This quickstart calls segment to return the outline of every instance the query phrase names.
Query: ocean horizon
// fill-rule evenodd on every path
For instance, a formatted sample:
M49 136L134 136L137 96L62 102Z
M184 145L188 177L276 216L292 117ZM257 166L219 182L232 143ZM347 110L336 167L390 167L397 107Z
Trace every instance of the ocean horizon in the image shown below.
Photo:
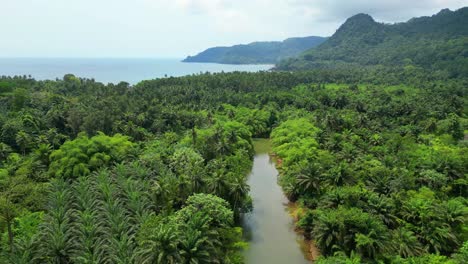
M73 74L78 77L92 79L99 82L108 83L118 83L122 81L135 84L143 80L168 77L177 77L208 72L212 73L240 71L245 72L252 72L265 71L270 69L275 65L263 64L240 65L228 64L206 63L183 63L181 58L26 58L12 58L0 58L0 76L30 76L38 80L53 80L60 79L66 74Z

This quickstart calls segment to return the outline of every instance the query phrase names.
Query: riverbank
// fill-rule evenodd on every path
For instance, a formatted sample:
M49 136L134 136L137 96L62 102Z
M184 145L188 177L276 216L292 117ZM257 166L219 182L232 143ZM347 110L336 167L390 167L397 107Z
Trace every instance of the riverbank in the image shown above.
M301 208L297 202L293 202L288 199L288 206L287 204L289 215L293 221L294 225L294 230L297 234L301 236L303 240L300 244L301 250L307 259L312 262L316 261L320 256L320 252L315 244L314 240L308 238L304 235L305 231L297 226L296 224L300 219L303 214L303 208ZM269 154L272 160L274 161L276 168L279 172L278 177L281 177L281 171L282 159L274 153L270 151Z
M289 201L278 184L277 181L279 174L274 161L270 155L271 149L270 140L254 140L255 150L255 155L251 174L249 176L248 182L251 188L250 193L253 200L253 209L251 213L245 215L243 219L243 226L246 238L250 245L244 254L246 263L255 263L284 264L284 263L305 264L310 263L303 251L304 245L304 241L303 236L296 232L294 222L289 213Z

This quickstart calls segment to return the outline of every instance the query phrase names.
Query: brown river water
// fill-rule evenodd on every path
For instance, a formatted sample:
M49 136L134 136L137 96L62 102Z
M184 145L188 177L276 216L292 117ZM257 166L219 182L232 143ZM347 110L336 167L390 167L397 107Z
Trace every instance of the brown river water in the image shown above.
M270 144L269 140L255 140L254 143L256 152L251 173L248 180L251 189L250 194L253 199L253 211L243 217L243 225L246 236L249 242L249 247L245 252L245 259L247 264L294 264L311 263L306 257L302 249L307 247L302 236L298 234L294 231L294 226L293 219L289 214L288 200L285 196L277 182L278 177L278 173L273 160L269 155L270 148Z

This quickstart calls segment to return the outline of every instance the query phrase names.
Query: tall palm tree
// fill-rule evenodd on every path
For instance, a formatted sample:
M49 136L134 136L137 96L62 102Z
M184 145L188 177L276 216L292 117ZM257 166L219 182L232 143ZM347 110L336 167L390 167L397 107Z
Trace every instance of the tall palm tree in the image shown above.
M70 206L72 199L69 184L60 179L59 179L54 182L48 201L48 214L45 216L43 225L40 228L40 248L36 257L41 262L48 260L53 263L69 263L74 250L72 241L73 229L71 224L72 218L72 211Z
M16 142L20 149L23 156L26 154L26 149L28 149L29 148L32 141L30 136L25 132L23 131L19 131L16 136Z
M75 220L73 224L75 250L73 256L73 261L80 263L101 263L106 259L105 252L105 230L103 227L103 223L104 219L100 219L98 210L99 204L96 193L93 189L94 182L88 177L82 177L73 185L74 193L76 198L72 206L75 212L74 215Z
M233 209L233 211L237 214L239 209L242 209L242 206L245 199L250 190L250 188L246 181L245 182L245 177L242 175L237 176L233 175L229 178L231 178L229 185L229 193L230 199L229 199L232 205Z
M14 244L13 243L14 236L13 232L12 227L13 222L18 213L18 209L19 209L17 205L13 204L10 197L10 193L2 193L0 196L0 219L7 227L8 242L10 249L10 253L11 251L12 253Z
M104 237L108 243L106 251L112 263L131 263L134 255L135 247L134 238L136 226L133 225L130 216L131 214L125 206L124 198L125 196L115 182L111 173L107 170L98 171L96 178L99 203L98 207L99 211L99 217L103 223L104 233L105 233Z
M189 177L191 186L191 191L194 193L198 193L203 192L203 191L205 184L205 176L203 171L199 170L197 171L193 171L190 175Z
M171 175L165 175L160 177L157 181L152 181L150 188L150 193L151 197L150 198L152 203L152 207L158 212L163 210L172 208L176 198L175 196L178 194L178 183L176 178Z
M14 264L27 264L34 263L34 254L37 250L37 246L38 242L37 240L37 236L33 236L32 238L28 239L20 239L15 241L15 249L10 255L9 253L8 259L9 263Z
M118 177L117 181L124 195L124 199L125 205L130 214L130 218L133 225L137 226L145 220L151 213L151 206L152 208L151 200L149 196L149 186L139 181L134 180L130 178Z
M225 174L224 176L221 172L215 172L215 173L206 179L207 185L209 192L216 195L220 197L226 197L227 183L226 178Z

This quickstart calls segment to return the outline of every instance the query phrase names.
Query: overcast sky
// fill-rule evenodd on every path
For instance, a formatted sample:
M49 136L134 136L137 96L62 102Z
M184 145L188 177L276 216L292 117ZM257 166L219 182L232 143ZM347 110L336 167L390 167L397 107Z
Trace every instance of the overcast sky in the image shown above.
M415 16L429 16L444 8L456 9L468 5L468 0L0 0L0 57L182 57L196 53L209 47L268 40L281 40L289 37L302 36L330 36L350 16L359 13L368 13L378 21L389 22L403 22Z

